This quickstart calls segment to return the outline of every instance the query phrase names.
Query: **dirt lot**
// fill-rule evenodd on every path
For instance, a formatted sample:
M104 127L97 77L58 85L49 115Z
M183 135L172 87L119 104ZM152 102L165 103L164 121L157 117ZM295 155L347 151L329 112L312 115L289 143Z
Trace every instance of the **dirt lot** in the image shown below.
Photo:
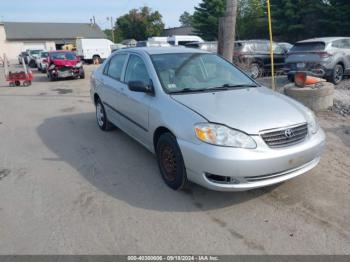
M94 109L89 96L89 79L48 82L44 75L36 73L36 80L31 87L10 88L0 79L0 254L205 254L350 254L350 116L344 117L333 112L325 112L317 115L327 135L327 148L318 167L306 174L278 186L241 193L222 193L209 191L194 185L186 192L175 192L167 188L161 179L154 157L140 145L118 130L108 133L101 132L95 122ZM94 66L86 66L90 73Z

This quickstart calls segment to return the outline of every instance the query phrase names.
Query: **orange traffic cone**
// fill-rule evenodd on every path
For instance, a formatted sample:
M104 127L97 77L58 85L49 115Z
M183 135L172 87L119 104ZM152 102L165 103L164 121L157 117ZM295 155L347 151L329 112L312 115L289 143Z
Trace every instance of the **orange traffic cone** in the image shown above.
M301 87L303 87L317 84L322 82L326 82L326 80L321 78L310 76L309 76L304 72L297 72L295 75L294 81L296 86Z

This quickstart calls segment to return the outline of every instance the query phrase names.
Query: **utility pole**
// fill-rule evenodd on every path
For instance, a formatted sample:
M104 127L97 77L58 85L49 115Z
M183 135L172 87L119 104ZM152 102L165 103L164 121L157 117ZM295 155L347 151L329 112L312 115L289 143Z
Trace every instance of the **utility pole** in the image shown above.
M111 17L107 17L107 20L110 20L111 24L111 28L112 38L113 43L115 43L114 27L114 23L112 15Z
M271 12L270 0L267 0L268 18L269 31L270 43L270 50L271 68L272 89L275 90L276 88L275 76L274 59L273 39L272 25Z
M233 60L234 45L235 37L236 18L237 14L237 0L226 0L226 9L225 16L221 18L220 17L219 26L219 38L218 51L220 55L221 55L229 61L232 62Z

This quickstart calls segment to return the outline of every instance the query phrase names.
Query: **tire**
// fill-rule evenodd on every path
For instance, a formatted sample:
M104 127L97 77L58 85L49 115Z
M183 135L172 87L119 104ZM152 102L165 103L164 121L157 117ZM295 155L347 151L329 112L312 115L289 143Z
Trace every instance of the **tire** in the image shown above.
M97 55L93 56L92 60L93 58L93 64L101 64L102 63L102 59L98 56Z
M85 79L85 72L83 70L82 73L80 75L80 79Z
M57 77L53 76L51 72L49 72L48 75L50 81L56 81L57 79Z
M257 63L252 63L249 67L249 71L251 75L252 78L255 79L256 79L262 76L263 72L263 69L261 65Z
M328 81L336 85L337 85L343 80L344 76L344 69L342 65L341 64L337 64L334 68L331 75L328 79Z
M26 80L23 82L23 86L27 87L31 85L31 81L27 80Z
M99 98L96 103L96 120L97 124L101 130L106 131L110 131L113 127L113 126L108 120L103 104Z
M36 64L34 60L31 60L29 63L29 67L34 68L36 67Z
M288 74L288 76L287 77L289 82L293 83L294 81L294 75Z
M168 133L164 133L159 138L156 146L156 150L157 160L160 172L164 181L171 189L176 190L180 190L184 188L188 183L186 171L181 151L177 143L176 138L172 134Z

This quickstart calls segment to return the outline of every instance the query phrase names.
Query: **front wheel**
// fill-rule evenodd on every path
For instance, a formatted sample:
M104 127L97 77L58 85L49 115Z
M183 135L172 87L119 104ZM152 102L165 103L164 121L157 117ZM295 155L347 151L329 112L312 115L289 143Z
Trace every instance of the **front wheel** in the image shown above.
M100 99L98 99L98 100L96 103L96 120L98 125L100 129L104 131L108 131L112 129L112 124L108 121L104 106L103 105Z
M156 152L158 165L163 179L168 186L174 190L179 190L184 188L188 183L185 166L183 159L182 154L178 145L176 139L171 133L166 133L161 135L157 143L156 148Z
M252 63L250 66L249 70L252 78L255 79L256 79L262 76L263 72L262 66L257 63Z

